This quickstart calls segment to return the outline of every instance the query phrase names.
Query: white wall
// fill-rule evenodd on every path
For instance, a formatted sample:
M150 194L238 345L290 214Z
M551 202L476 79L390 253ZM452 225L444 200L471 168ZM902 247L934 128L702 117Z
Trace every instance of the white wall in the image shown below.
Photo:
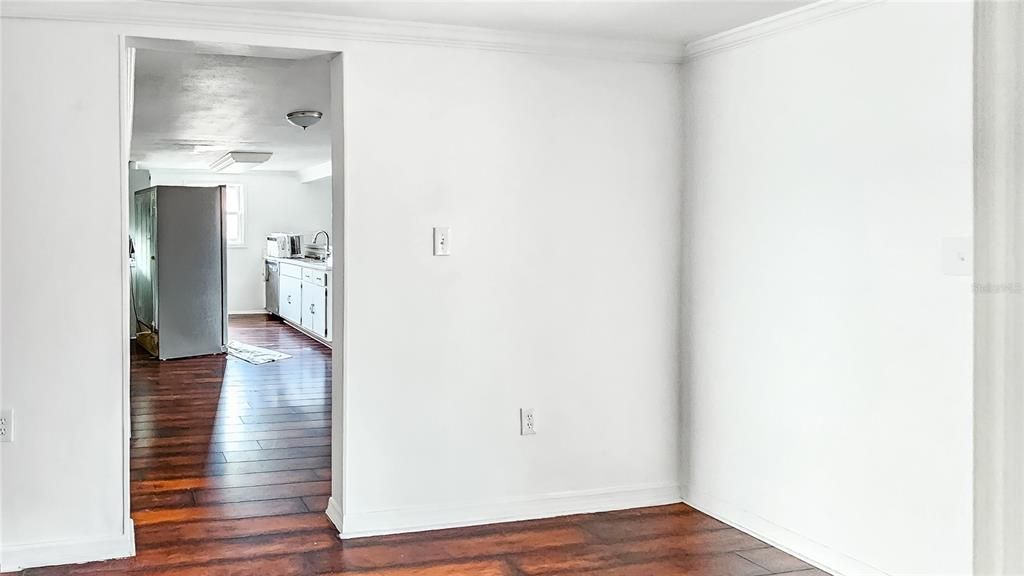
M941 266L942 240L972 234L972 9L970 3L879 3L698 59L687 66L684 81L688 88L685 289L682 437L684 500L744 526L841 574L967 574L971 572L972 362L972 278L945 276Z
M676 498L678 361L678 317L680 253L681 103L677 67L390 45L345 57L348 329L347 455L346 531L357 533L549 513L561 507L599 507ZM452 226L452 257L432 257L432 226ZM535 407L539 434L525 439L518 435L518 408Z
M344 413L335 412L335 428L345 434L344 462L334 462L336 478L345 477L345 532L375 532L677 500L678 335L680 250L681 104L677 67L464 49L368 43L243 32L182 30L142 24L126 25L4 19L3 24L3 192L2 387L4 402L18 412L19 439L5 447L2 494L5 552L19 546L52 561L52 550L121 535L121 337L121 239L118 138L118 35L134 34L345 51L347 207L335 189L334 214L346 210L347 359ZM67 242L59 266L38 267L39 257L7 239L38 236L40 221L50 222ZM431 226L453 226L453 256L431 257ZM536 408L539 434L527 439L518 437L518 408ZM20 111L39 106L49 114L31 121ZM61 341L77 344L56 350L52 342L58 326ZM92 557L112 552L91 546Z
M127 309L122 306L122 161L118 146L118 37L71 23L41 24L3 20L2 49L3 88L2 188L2 298L0 302L2 353L2 395L6 407L14 410L15 442L3 445L2 496L3 562L52 542L61 542L68 555L83 551L81 543L88 540L92 554L107 554L111 548L129 545L124 533L122 394L123 341ZM48 256L18 246L20 237L44 241L56 251ZM21 112L39 105L50 112L35 119Z
M330 179L304 184L292 173L254 171L242 174L220 175L203 171L182 171L153 169L152 174L152 185L194 185L241 184L244 196L245 246L233 246L228 249L228 313L258 312L265 308L265 288L263 278L263 258L266 252L266 234L273 232L290 232L303 234L303 242L310 242L318 230L331 230L331 194Z

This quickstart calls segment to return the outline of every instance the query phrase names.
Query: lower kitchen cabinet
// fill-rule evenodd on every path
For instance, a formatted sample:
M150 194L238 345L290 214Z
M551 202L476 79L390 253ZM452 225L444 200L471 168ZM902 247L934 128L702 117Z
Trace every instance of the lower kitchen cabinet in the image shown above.
M281 276L280 281L280 313L281 317L294 323L300 323L302 318L302 281L296 278L285 276Z
M327 288L314 282L304 281L302 285L302 311L301 326L320 337L326 339L327 335L326 329L327 325Z
M331 294L331 272L322 268L304 265L296 262L286 262L279 259L273 259L279 263L277 276L268 280L273 280L278 286L277 300L278 306L277 311L270 310L296 327L326 343L330 343L332 338L330 293ZM273 293L273 289L267 289L268 299Z

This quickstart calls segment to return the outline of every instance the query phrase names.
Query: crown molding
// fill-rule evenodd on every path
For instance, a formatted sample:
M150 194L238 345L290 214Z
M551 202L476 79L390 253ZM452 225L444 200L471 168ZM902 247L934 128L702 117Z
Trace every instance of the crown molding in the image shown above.
M820 1L769 17L689 43L685 47L684 60L691 60L731 49L764 38L857 10L885 0L820 0Z
M668 42L653 42L516 32L473 27L274 11L262 9L203 5L177 1L136 0L128 2L108 2L4 0L2 19L40 19L129 25L251 32L290 36L475 49L504 52L541 54L652 63L682 63L686 53L683 44Z

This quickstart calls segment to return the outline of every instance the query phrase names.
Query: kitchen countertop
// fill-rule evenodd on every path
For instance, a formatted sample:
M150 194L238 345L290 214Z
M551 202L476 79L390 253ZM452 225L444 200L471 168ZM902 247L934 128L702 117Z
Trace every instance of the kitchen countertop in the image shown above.
M324 261L308 258L282 258L266 256L266 260L275 262L291 264L323 271L332 271L332 265L329 258L328 261Z

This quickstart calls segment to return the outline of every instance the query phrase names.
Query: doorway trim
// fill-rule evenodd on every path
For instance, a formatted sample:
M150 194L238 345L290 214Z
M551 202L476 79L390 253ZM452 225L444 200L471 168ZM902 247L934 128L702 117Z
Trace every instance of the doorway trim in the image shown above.
M345 427L348 421L344 409L347 404L347 346L348 342L347 315L346 263L347 259L347 197L345 191L344 90L344 54L340 52L332 57L329 63L330 83L330 101L329 118L331 133L332 236L336 243L340 240L341 250L335 250L334 271L332 275L332 297L330 302L332 329L332 364L331 495L325 512L340 534L343 534L344 504L347 500L346 481L347 467L344 463L344 439L348 437ZM340 234L337 229L339 222L341 226ZM340 337L340 346L335 344Z
M126 36L122 35L118 38L119 54L119 135L121 238L122 308L121 312L122 342L122 457L123 467L122 492L123 533L128 540L126 553L134 557L136 553L134 523L131 517L130 480L131 413L130 384L131 338L128 331L131 321L131 282L132 274L129 255L129 163L131 146L134 90L134 47L130 46Z

